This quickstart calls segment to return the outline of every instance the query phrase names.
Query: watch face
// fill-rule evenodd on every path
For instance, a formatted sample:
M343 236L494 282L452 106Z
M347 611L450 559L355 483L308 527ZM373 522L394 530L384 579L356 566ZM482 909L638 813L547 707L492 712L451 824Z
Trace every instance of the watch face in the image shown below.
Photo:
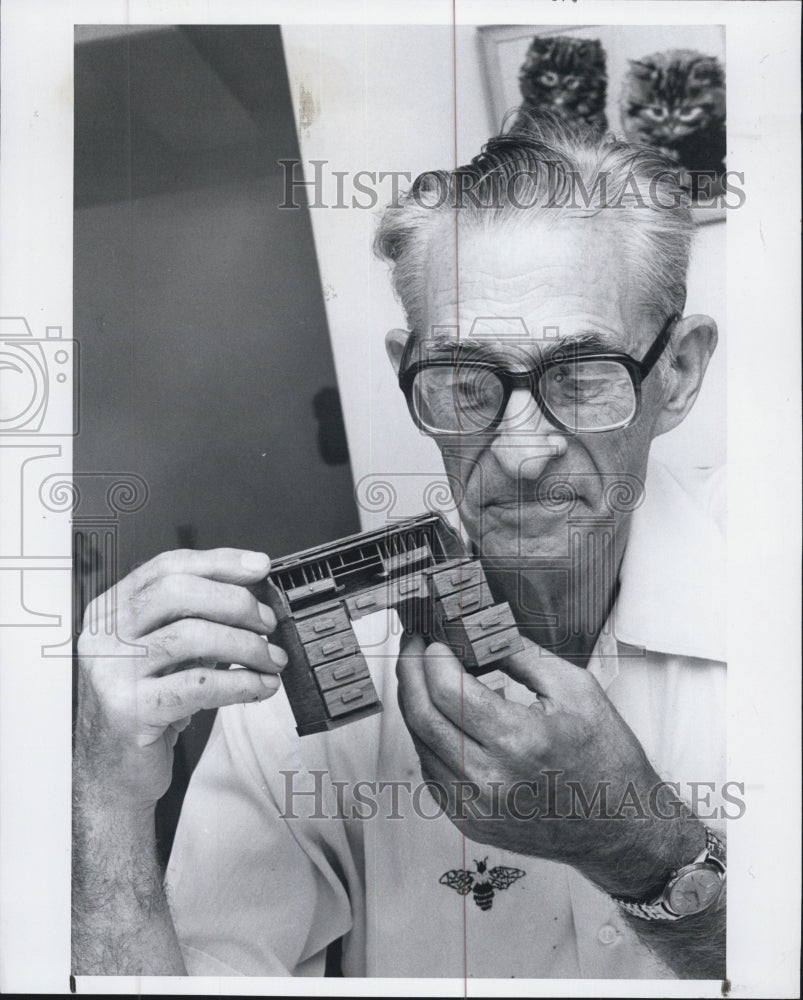
M708 865L700 864L679 876L669 890L667 900L672 910L677 914L684 915L700 912L716 900L721 888L722 880Z

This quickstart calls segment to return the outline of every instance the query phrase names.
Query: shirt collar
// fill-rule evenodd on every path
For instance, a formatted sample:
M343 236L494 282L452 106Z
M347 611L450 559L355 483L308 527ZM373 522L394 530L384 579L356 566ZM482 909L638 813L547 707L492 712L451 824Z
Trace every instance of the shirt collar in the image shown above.
M619 641L658 652L725 661L726 543L702 495L719 481L710 475L693 490L681 484L674 474L655 459L648 464L644 502L632 515L628 540L619 575L620 588L613 614L613 633Z

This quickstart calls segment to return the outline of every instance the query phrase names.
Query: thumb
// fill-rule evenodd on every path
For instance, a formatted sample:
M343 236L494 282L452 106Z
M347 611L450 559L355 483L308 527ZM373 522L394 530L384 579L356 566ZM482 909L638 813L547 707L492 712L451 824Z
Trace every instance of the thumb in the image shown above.
M522 636L524 649L519 652L511 654L503 661L502 668L508 675L538 695L540 701L546 703L559 697L570 673L581 669L528 639Z

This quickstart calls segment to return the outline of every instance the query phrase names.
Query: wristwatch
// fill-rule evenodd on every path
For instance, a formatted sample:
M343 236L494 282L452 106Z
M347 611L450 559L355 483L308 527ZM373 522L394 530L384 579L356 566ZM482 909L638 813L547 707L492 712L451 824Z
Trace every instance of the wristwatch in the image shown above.
M706 829L706 846L693 862L672 872L665 886L658 896L646 902L618 897L614 897L621 910L627 914L648 920L674 921L701 913L710 907L718 900L726 880L726 857L724 845L710 830Z

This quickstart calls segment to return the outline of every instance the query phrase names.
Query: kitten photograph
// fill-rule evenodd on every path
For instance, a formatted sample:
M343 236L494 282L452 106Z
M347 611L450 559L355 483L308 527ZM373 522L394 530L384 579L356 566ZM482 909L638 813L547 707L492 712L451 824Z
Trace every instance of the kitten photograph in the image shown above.
M629 70L623 81L620 106L624 136L630 141L648 144L660 150L686 172L715 172L716 182L705 181L706 195L720 193L726 153L726 108L724 68L718 59L692 50L679 49L661 52L629 62ZM694 191L696 185L692 177L685 177L686 185Z
M560 117L573 123L579 121L601 130L607 129L606 104L607 78L605 53L600 41L563 36L536 36L531 42L519 75L523 112L548 109Z

